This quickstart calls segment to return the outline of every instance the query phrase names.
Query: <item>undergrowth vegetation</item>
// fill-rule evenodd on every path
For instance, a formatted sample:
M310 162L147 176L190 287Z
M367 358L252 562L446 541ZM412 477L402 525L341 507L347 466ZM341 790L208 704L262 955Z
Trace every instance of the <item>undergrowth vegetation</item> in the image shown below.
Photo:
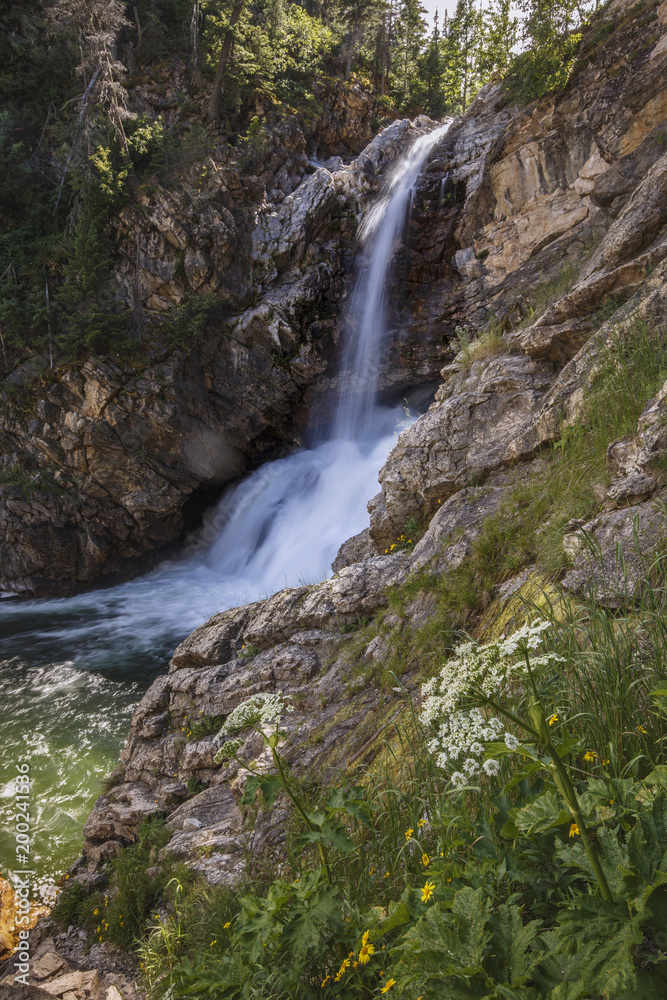
M484 702L482 718L488 724L498 706L508 730L504 738L482 733L482 747L466 746L464 752L485 755L487 765L457 781L434 747L433 735L442 750L442 730L432 713L408 710L385 746L384 765L361 775L362 784L323 791L317 803L308 802L281 766L246 785L246 802L262 794L265 810L288 788L304 807L305 818L292 820L280 875L272 874L259 857L249 857L247 881L233 889L207 886L186 869L155 861L161 826L143 827L141 841L110 864L110 888L91 898L75 886L61 895L57 917L86 923L99 937L139 948L145 986L152 998L262 998L369 997L390 993L406 997L505 1000L581 1000L600 997L633 1000L665 996L667 944L667 765L663 738L667 648L667 593L660 564L654 585L648 584L621 609L611 610L595 600L547 608L541 625L484 648L471 643L456 654L483 666L469 677L451 661L460 691L451 697L450 723ZM272 731L258 717L267 745L276 749L282 704L277 706ZM254 721L247 715L227 722L225 735ZM521 636L543 637L523 648ZM536 608L525 606L525 617L533 620ZM494 684L484 686L492 663Z

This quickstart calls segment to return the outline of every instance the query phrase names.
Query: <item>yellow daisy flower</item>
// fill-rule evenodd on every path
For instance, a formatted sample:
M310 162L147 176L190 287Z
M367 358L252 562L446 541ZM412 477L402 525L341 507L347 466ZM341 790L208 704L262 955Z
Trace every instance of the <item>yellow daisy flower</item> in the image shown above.
M373 944L368 942L369 936L369 932L367 929L362 938L362 946L359 955L359 962L362 964L368 964L371 956L376 952Z
M427 882L423 888L422 891L421 901L425 903L428 902L433 894L435 887L435 883L429 882Z

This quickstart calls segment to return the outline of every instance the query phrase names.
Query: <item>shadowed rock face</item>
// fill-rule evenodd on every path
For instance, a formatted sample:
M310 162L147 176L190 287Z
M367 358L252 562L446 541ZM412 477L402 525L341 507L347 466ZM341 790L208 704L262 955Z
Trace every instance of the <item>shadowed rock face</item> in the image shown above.
M256 176L248 176L212 158L192 169L177 188L158 187L121 211L115 222L119 254L116 278L119 299L151 319L144 335L151 342L141 363L111 358L68 364L31 381L31 364L20 366L7 378L13 385L0 404L0 588L28 594L63 594L108 576L119 578L148 569L152 557L180 537L186 522L184 508L193 493L199 506L254 464L298 446L316 384L323 394L336 386L335 364L340 338L338 305L353 276L357 219L396 159L421 131L402 120L376 137L348 167L336 156L327 167L311 168L305 154L306 138L296 125L284 126ZM205 296L215 304L204 333L176 350L156 331L156 318L187 297ZM415 332L413 356L397 372L392 357L385 360L380 388L398 390L435 378L447 352L441 336L422 347Z

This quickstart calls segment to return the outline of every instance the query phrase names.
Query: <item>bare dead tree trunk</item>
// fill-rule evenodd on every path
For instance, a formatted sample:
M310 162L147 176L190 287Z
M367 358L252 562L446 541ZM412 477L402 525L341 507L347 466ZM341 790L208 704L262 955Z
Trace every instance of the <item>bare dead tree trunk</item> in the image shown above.
M1 325L0 326L0 343L2 347L4 362L4 366L6 372L9 367L7 356L5 343Z
M199 0L194 0L192 17L191 22L192 50L193 55L192 72L193 80L196 86L201 85L202 80L202 76L199 64L199 36L201 17L200 5Z
M244 4L244 0L236 0L230 19L228 31L224 39L208 108L207 121L211 123L218 122L220 115L220 106L222 90L222 83L231 50L233 38L233 29L240 19Z
M137 222L136 239L135 264L135 278L133 294L134 301L133 304L133 324L135 334L138 340L141 340L141 335L143 323L143 310L140 296L139 277L140 243L139 225Z
M77 132L83 121L86 112L88 97L100 73L100 68L98 67L87 86L82 99L82 104L77 124ZM76 146L76 141L73 141L66 163L53 212L54 217L58 207L64 184Z
M46 277L45 282L46 313L47 319L48 340L49 348L49 364L50 370L53 370L53 350L52 331L50 313L50 299L49 292L48 277Z
M137 10L136 5L133 8L134 17L137 29L138 42L138 46L141 46L142 42L142 29Z
M354 19L349 46L346 65L345 78L346 82L350 80L352 64L356 40L358 22L359 6L357 2L355 9Z

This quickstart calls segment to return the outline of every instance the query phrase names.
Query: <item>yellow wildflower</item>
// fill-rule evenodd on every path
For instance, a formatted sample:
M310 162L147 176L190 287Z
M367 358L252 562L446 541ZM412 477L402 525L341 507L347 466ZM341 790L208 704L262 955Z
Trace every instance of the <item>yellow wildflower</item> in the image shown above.
M641 726L636 727L638 728L638 732L644 735L648 734L647 733L647 729L643 726L639 725Z
M595 760L598 755L593 751L587 750L583 757L584 761L590 762Z
M352 968L355 969L357 968L359 963L355 960L352 964Z
M387 869L384 876L382 877L385 878L385 879L390 877L390 873Z
M414 831L413 828L410 828L405 831L405 837L408 842L410 840L412 836Z
M428 902L433 894L435 887L435 883L429 882L427 881L425 885L422 890L422 894L421 899L423 903Z
M351 959L352 959L355 953L354 950L352 950L348 953L348 957Z
M580 834L579 828L576 823L572 823L570 827L569 833L569 837L572 838Z
M362 938L362 946L359 955L359 962L362 964L368 964L371 956L376 952L373 944L368 942L369 932L367 929Z
M210 947L212 947L217 943L217 939L215 939L210 943Z
M229 921L223 925L223 929L227 929L231 926L231 922Z
M99 911L99 909L97 908L93 911L93 915L98 915Z
M429 864L431 859L429 855L427 853L423 853L422 856L422 865L426 868Z
M420 828L424 826L426 824L426 820L423 818L421 818L418 822L418 827Z
M339 978L344 975L347 970L351 966L351 962L349 958L345 958L342 962L340 967L338 971L338 976Z
M559 721L558 715L554 713L547 721L549 726L553 726L555 724Z
M392 988L396 981L394 978L390 978L382 988L380 991L383 994L388 992Z
M329 979L331 978L330 975L327 975L323 981L321 985L321 989L324 989Z

